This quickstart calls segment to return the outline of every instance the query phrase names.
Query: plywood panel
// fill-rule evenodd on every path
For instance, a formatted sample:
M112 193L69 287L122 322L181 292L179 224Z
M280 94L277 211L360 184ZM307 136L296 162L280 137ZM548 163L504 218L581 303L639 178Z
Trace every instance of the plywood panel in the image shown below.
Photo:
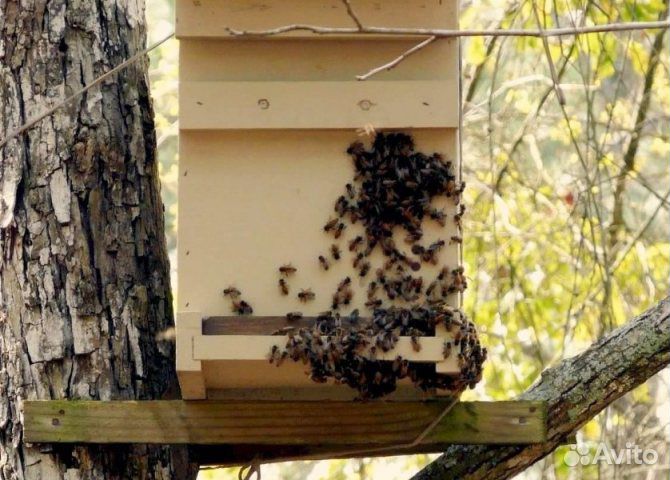
M356 27L340 0L265 0L261 2L253 0L176 0L176 32L178 38L205 37L225 38L229 36L226 27L244 30L260 30L292 24L312 24L336 27ZM458 24L457 0L355 0L351 2L362 23L368 26L456 29ZM294 32L292 36L314 36L304 32Z
M282 315L290 311L301 311L306 315L315 315L330 308L332 294L345 276L352 276L355 293L351 306L365 312L365 289L370 278L360 279L351 267L352 259L345 242L361 232L360 224L348 228L339 242L344 254L342 261L334 262L328 272L321 270L317 258L319 254L326 254L334 239L321 229L332 213L334 203L354 174L351 160L344 150L357 138L355 132L331 130L317 131L296 130L292 131L218 131L206 132L182 131L180 141L179 262L179 311L198 310L203 316L230 315L230 302L222 296L222 289L233 284L242 291L242 297L251 303L255 315L269 316ZM456 131L451 129L414 130L418 149L428 153L441 152L448 158L454 158L457 147ZM278 266L290 262L299 270L290 281L290 296L281 296L278 287ZM429 220L425 226L425 243L452 236L454 225L448 221L446 229ZM455 267L459 263L457 245L449 245L441 254L438 263ZM295 297L300 288L312 288L316 295L315 301L303 304ZM427 279L435 276L440 267L426 266L420 272ZM385 262L377 251L371 258L373 269ZM449 201L446 205L453 212L455 207Z
M457 86L455 81L371 82L181 82L180 87L180 130L231 129L330 129L344 128L355 129L370 124L378 128L458 128L458 105Z
M416 39L391 41L383 40L372 42L358 39L346 40L331 38L329 40L309 41L290 39L279 42L272 40L238 41L234 42L210 40L181 40L180 45L180 81L354 81L356 76L364 73L397 57L417 43ZM394 69L377 74L373 80L457 80L459 76L459 52L457 39L444 39L434 43L406 59Z

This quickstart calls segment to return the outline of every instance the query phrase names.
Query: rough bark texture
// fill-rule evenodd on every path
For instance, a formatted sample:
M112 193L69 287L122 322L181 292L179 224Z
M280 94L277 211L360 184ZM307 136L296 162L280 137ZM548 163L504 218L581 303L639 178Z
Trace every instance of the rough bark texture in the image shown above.
M173 326L168 264L163 229L163 212L159 194L152 106L148 90L147 61L137 63L82 96L78 102L46 119L21 137L11 141L0 154L0 393L0 479L136 479L192 478L195 474L184 449L167 446L61 447L51 451L22 443L20 402L24 399L151 399L177 396L173 344L156 340L156 334ZM3 136L143 48L146 40L143 0L83 0L0 0L0 131Z
M566 360L544 372L539 381L519 398L525 400L546 400L548 404L548 439L547 443L525 446L472 446L456 445L450 448L439 458L417 474L413 480L451 479L468 480L482 479L491 480L509 479L554 450L579 428L614 401L640 384L669 364L670 360L670 296L657 305L594 344L582 354Z

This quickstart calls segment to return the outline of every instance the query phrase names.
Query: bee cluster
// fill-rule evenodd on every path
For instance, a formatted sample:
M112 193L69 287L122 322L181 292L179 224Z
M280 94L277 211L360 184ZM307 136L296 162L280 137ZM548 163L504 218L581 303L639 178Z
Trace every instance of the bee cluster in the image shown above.
M460 233L465 207L460 201L465 184L459 181L452 164L437 153L428 155L415 151L413 139L404 133L378 133L369 150L360 142L353 143L346 152L352 157L355 173L353 181L345 185L345 191L334 203L335 216L327 221L322 229L336 240L326 252L317 256L316 261L324 272L346 256L351 257L358 282L367 282L365 307L372 313L363 319L356 309L347 316L340 315L339 310L351 305L354 294L351 276L341 280L332 296L329 310L320 314L312 326L302 328L286 327L274 333L289 335L285 348L274 347L269 355L270 362L279 365L286 359L309 364L311 380L324 383L329 378L356 389L362 398L376 398L394 392L398 379L408 378L421 390L444 389L456 394L479 381L487 350L480 345L474 326L460 310L446 306L449 296L463 292L468 284L462 267L442 267L434 278L426 280L418 273L424 265L438 266L440 252L449 244L463 242ZM444 345L444 359L457 354L460 376L437 374L433 363L415 363L399 357L392 361L376 360L376 353L392 351L400 336L410 336L413 349L421 350L420 336L434 336L437 325L443 325L451 335ZM438 239L430 243L424 241L423 223L430 220L445 228L449 215L445 210L436 207L434 200L440 198L456 205L453 221L459 233L448 240ZM297 270L292 264L278 267L280 295L287 296L291 293L290 280ZM231 298L233 311L239 315L252 314L251 305L239 299L240 291L232 287L223 292ZM297 291L297 297L302 303L314 301L316 295L309 287ZM363 226L362 233L347 239L347 228L359 222ZM370 257L375 250L381 250L383 259L379 268L373 267ZM290 312L286 316L288 323L302 318L302 312ZM395 241L397 232L404 232L404 241Z
M358 141L346 150L353 160L355 177L335 203L335 217L328 220L322 229L336 240L342 240L347 227L360 221L365 231L346 242L359 280L374 277L368 282L366 307L372 311L372 316L363 320L356 309L348 316L340 316L337 310L350 304L354 294L349 276L342 280L332 297L331 310L321 313L312 327L296 329L289 327L276 333L289 334L285 349L274 347L269 360L279 366L286 358L310 365L310 377L317 382L324 382L329 378L358 390L361 398L376 398L395 391L397 380L408 377L418 387L424 390L438 388L457 393L479 381L486 351L480 344L474 326L460 311L446 306L445 301L449 295L463 292L468 284L462 267L442 268L430 283L417 274L424 264L437 265L439 252L448 244L443 238L426 245L420 243L424 235L422 225L426 219L446 227L448 214L432 205L436 196L450 199L458 208L452 220L460 232L465 207L459 202L465 185L458 181L451 162L444 160L440 154L427 155L415 151L412 137L401 133L378 133L369 151ZM443 324L454 337L444 343L444 356L457 355L461 372L459 377L436 374L434 364L411 363L399 356L392 362L375 360L375 352L392 350L399 336L410 336L415 350L421 350L420 336L433 336L437 324ZM318 262L323 270L329 270L332 261L339 261L343 256L340 246L332 244L329 257L319 254ZM369 257L378 247L385 258L384 264L373 272ZM405 250L396 244L393 232L399 228L405 231ZM407 306L383 308L384 303L404 302ZM462 242L460 235L452 235L449 244ZM295 318L296 311L286 318Z
M360 318L356 309L346 318L330 311L320 314L313 326L300 328L287 327L274 333L289 336L285 349L274 346L270 354L270 362L280 366L286 359L310 365L310 379L321 384L331 378L337 383L346 385L357 390L361 398L371 399L380 397L395 391L398 379L408 378L421 390L444 389L457 394L469 386L473 387L481 378L482 365L487 351L482 348L473 324L467 320L461 311L446 306L428 305L409 308L392 307L375 309L371 317L366 319ZM378 352L388 352L394 348L400 336L410 336L414 350L421 350L419 336L434 335L436 325L442 325L453 334L453 340L445 340L443 354L445 359L457 354L460 376L456 377L436 374L434 364L409 362L398 355L393 361L382 361L375 359Z

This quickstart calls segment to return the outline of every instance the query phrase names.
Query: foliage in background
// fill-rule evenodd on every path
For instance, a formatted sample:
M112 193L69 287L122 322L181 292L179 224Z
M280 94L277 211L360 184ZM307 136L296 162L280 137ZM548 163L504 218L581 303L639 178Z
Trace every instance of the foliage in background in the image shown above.
M554 92L541 40L534 38L471 38L464 40L464 105L463 158L468 210L465 225L465 260L471 285L465 296L465 308L481 329L490 353L483 382L467 397L499 400L512 398L530 385L543 369L583 349L592 341L666 296L670 277L669 208L670 107L668 35L653 31L550 38L550 49L567 102L561 107ZM562 449L521 476L529 479L656 478L668 476L668 370L617 402L582 429L577 440L588 449L602 441L616 449L624 449L629 442L660 452L657 467L623 466L565 467ZM657 20L667 14L667 0L597 2L588 0L522 1L485 0L463 4L461 28L537 28L533 5L537 7L544 27ZM163 197L166 210L168 244L173 253L176 247L177 137L177 90L178 44L173 39L151 55L151 78L157 128ZM381 459L321 462L295 462L264 467L264 477L292 479L405 479L432 459L429 455ZM150 42L160 38L173 29L174 4L168 0L147 0ZM200 479L233 479L238 475L234 469L203 470Z

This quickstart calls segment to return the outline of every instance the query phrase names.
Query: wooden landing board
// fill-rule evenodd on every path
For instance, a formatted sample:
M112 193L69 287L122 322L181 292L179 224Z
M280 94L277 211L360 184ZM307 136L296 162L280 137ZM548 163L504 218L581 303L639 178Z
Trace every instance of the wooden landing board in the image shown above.
M24 401L24 441L31 443L130 443L214 445L225 444L344 446L399 445L412 442L448 405L449 401L413 402L315 402L121 401L54 401ZM424 448L451 443L484 444L522 444L543 442L546 436L546 406L541 402L511 402L458 402L419 447Z

